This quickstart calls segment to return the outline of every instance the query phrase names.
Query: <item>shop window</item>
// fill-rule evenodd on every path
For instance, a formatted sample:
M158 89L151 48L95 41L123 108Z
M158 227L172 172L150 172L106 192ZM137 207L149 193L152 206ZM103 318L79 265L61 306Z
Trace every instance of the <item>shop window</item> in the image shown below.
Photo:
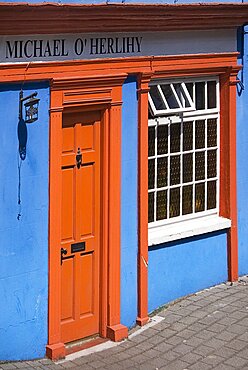
M194 220L212 215L218 216L219 210L219 99L219 83L218 78L210 77L199 80L195 80L154 82L150 87L149 98L148 150L148 213L149 229L158 228L188 220Z

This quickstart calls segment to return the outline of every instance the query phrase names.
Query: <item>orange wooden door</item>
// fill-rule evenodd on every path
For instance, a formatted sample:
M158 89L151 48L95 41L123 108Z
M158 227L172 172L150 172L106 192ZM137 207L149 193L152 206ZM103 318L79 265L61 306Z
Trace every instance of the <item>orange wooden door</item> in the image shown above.
M99 239L100 229L100 125L101 113L97 112L65 113L63 117L62 177L62 215L61 250L61 290L62 294L61 307L61 338L64 343L72 341L99 333L99 263L100 243Z

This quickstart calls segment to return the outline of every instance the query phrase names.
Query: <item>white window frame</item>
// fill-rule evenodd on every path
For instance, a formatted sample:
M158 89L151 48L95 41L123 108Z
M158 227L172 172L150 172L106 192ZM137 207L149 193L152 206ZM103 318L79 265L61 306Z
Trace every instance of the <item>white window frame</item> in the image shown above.
M217 151L217 160L216 177L208 181L216 180L216 208L186 215L182 215L182 189L180 192L180 216L178 216L148 223L148 240L150 246L187 237L227 228L231 226L231 221L219 216L219 200L220 196L219 192L220 170L220 103L219 80L218 76L207 76L199 78L191 78L176 80L153 81L151 85L156 85L164 83L168 84L177 83L203 82L216 81L216 108L208 109L196 110L194 101L193 100L190 108L183 108L179 111L172 110L164 112L160 111L159 116L148 120L148 126L155 126L155 141L157 140L157 129L158 125L165 124L169 125L173 123L215 118L217 119L217 146L215 147ZM183 174L181 169L180 173L180 184L157 188L157 160L155 160L155 175L154 188L147 191L154 192L154 217L156 217L156 203L155 199L157 189L160 191L167 189L167 215L169 215L169 189L181 187L184 185L188 185L205 182L205 209L207 202L207 193L206 188L207 180L207 160L205 168L205 179L196 181L193 175L193 181L188 183L183 183ZM206 157L208 151L207 144L207 125L205 125L205 149L195 149L195 142L193 139L193 149L189 151L183 151L181 141L180 152L174 153L169 153L169 139L168 142L168 151L167 155L161 155L161 157L176 155L180 155L181 168L182 168L182 153L204 152ZM149 97L150 108L152 103L153 104L152 111L156 117L156 109L150 96ZM155 143L155 155L148 159L158 157L156 151L157 144ZM194 200L195 194L193 185L193 212L195 204ZM168 170L167 179L170 175L170 167L168 162ZM182 129L183 125L181 123L181 134L180 139L182 142ZM193 174L195 170L194 161L193 163ZM205 105L207 101L207 96L205 96ZM205 94L208 92L205 87ZM195 123L192 128L195 130Z

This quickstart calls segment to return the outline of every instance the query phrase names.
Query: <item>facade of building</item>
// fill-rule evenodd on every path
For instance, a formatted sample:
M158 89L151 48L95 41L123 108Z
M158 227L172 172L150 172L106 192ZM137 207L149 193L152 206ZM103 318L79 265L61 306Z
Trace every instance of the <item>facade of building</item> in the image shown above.
M67 343L98 335L116 341L126 338L130 327L147 323L149 313L172 300L228 280L235 281L241 275L248 273L247 223L246 216L248 167L246 160L246 150L248 142L247 109L248 4L238 2L213 4L125 3L117 4L110 1L106 4L52 3L0 3L0 103L1 123L0 250L0 295L2 311L0 322L0 360L23 360L47 356L57 359L65 356Z

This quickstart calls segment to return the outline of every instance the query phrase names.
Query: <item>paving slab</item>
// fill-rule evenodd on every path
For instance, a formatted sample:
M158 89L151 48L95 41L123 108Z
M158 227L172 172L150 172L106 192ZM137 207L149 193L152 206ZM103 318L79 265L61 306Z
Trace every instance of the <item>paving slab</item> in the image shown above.
M65 360L55 363L47 359L41 359L32 361L0 362L0 370L64 370L68 369L75 370L175 370L206 370L210 369L221 370L241 369L248 370L248 276L242 276L236 284L225 283L202 291L166 305L156 312L149 325L141 328L137 327L130 330L130 338L116 345L109 341L104 347L97 346L87 350L67 356Z

